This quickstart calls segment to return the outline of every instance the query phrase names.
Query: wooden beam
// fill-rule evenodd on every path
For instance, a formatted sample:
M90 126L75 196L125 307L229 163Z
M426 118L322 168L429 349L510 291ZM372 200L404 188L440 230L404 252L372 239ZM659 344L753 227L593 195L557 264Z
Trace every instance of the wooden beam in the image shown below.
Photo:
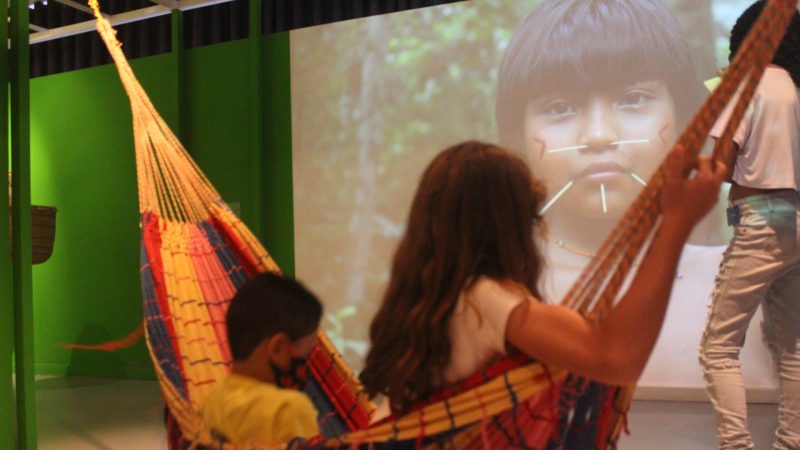
M145 20L170 14L173 9L185 11L229 2L233 0L181 0L180 2L159 0L157 5L117 14L106 17L113 26ZM30 34L30 44L36 44L66 37L95 31L95 24L94 20L86 21ZM171 4L175 3L175 9L164 5L165 4Z
M30 44L35 44L70 36L95 31L95 21L94 19L52 29L44 32L30 34ZM118 14L108 17L109 22L115 26L170 14L170 9L157 5L154 6Z
M218 4L227 3L233 0L178 0L178 8L184 11L205 7L213 6Z
M172 10L177 9L177 2L174 0L150 0L151 2L164 7L168 8Z

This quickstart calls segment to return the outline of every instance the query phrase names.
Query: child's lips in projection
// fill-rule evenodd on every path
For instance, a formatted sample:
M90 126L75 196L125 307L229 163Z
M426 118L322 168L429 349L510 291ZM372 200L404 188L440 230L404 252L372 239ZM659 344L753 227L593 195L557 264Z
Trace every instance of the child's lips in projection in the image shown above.
M590 165L579 174L579 178L594 181L603 182L621 176L626 176L631 172L618 164L610 162L604 162L602 163L595 163Z

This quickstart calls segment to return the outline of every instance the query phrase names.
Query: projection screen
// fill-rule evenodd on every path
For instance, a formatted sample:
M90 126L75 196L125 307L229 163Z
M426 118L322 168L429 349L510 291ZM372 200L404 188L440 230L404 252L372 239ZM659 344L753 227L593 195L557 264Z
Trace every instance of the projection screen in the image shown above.
M296 272L324 301L323 326L357 371L368 348L368 329L387 282L393 251L404 230L407 212L422 170L437 152L467 138L498 142L524 156L535 175L546 182L549 198L545 216L549 233L538 242L546 255L548 268L541 285L547 301L557 303L656 167L709 91L702 83L727 64L728 30L750 0L626 0L628 13L599 1L581 1L566 12L566 0L475 0L297 30L291 33L292 113ZM696 356L716 272L731 231L724 222L724 199L695 232L684 252L663 331L639 386L659 392L663 388L681 388L702 394L703 380ZM776 385L768 354L761 341L760 312L753 320L742 356L745 382L749 389L771 392ZM624 172L627 176L609 176L607 167ZM607 143L598 148L591 139Z

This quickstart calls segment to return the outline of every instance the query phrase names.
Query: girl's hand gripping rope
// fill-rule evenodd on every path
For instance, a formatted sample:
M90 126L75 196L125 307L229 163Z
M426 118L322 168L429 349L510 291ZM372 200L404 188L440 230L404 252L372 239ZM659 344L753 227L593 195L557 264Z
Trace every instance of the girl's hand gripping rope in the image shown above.
M660 200L664 221L662 226L676 227L688 233L711 209L718 199L720 186L728 171L727 166L721 162L713 162L707 157L703 157L693 160L682 146L676 146L668 155L665 165L665 181Z

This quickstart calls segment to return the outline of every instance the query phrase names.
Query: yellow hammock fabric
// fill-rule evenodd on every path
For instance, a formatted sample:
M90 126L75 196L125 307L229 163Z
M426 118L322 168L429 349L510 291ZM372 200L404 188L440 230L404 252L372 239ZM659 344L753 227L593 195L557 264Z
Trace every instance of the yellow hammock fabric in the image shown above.
M181 433L180 448L284 448L288 443L233 445L205 427L197 411L211 387L228 373L232 361L225 337L224 315L228 302L239 285L256 272L279 269L245 225L233 214L154 108L126 61L111 25L100 13L97 0L88 0L97 17L97 28L114 60L131 103L136 154L142 233L142 281L145 336L166 403ZM315 400L327 402L320 420L324 436L301 446L375 445L392 448L405 442L416 448L614 448L634 389L604 386L544 365L519 358L505 361L404 416L366 427L372 408L355 377L323 334L321 347L312 358ZM561 303L597 320L609 310L631 268L659 219L659 195L663 184L663 165L636 199ZM744 42L730 69L677 142L697 156L713 123L736 92L740 93L731 119L721 140L728 144L795 11L796 0L770 0L757 24ZM591 425L591 433L581 427Z

